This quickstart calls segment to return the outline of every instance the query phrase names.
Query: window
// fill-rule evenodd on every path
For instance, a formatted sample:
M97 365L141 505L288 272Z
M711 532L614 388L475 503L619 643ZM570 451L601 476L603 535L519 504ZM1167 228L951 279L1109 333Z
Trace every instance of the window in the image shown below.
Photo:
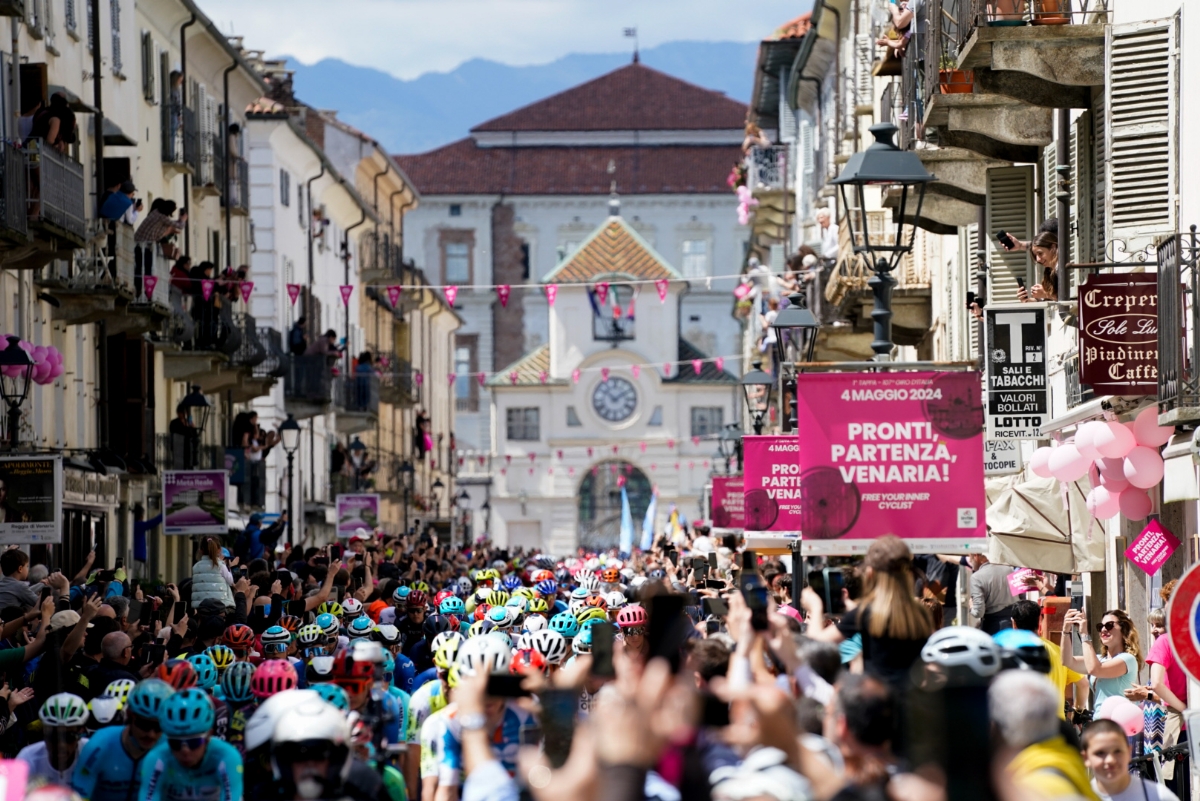
M662 426L663 414L663 408L660 404L654 407L651 417L646 425L650 426Z
M461 204L449 204L449 216L453 217L457 217L461 216L462 212L462 208Z
M456 375L455 384L456 409L460 412L477 412L479 408L478 382L474 379L478 369L477 362L478 335L458 335L455 340L454 369Z
M92 3L88 0L82 0L86 10L87 40L89 53L94 49L93 28L92 24L93 22Z
M449 284L465 284L471 282L471 243L464 241L446 241L442 243L443 257L443 274L445 282Z
M635 322L633 314L634 310L630 307L634 294L634 289L628 285L610 286L604 303L601 305L599 296L592 292L593 310L593 332L595 341L604 341L615 342L635 339Z
M723 426L723 407L691 407L691 431L690 436L695 437L715 436L720 433Z
M511 441L535 441L540 439L539 424L539 417L540 409L536 407L529 407L525 408L511 408L506 410L507 434L507 439Z
M65 0L64 11L64 26L69 34L78 40L78 25L76 11L76 0Z
M700 278L709 276L708 240L696 239L698 240L684 240L683 246L682 274L687 278Z
M523 280L529 280L531 271L530 250L530 246L528 242L522 242L520 246L521 254L522 276Z
M143 29L141 37L142 87L144 100L153 104L156 100L157 90L156 86L157 70L155 46L151 32Z
M120 32L121 4L120 0L111 0L111 21L112 54L111 58L113 74L119 77L123 76L123 64L121 54L121 36Z
M581 427L582 424L574 406L568 406L566 411L567 421L567 425L570 427Z
M280 169L280 194L281 204L285 207L289 206L291 197L290 186L290 175L286 170Z

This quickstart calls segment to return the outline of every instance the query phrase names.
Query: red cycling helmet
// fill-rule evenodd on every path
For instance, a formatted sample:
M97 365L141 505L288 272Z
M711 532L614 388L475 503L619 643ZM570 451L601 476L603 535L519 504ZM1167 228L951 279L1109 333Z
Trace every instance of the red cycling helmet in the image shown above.
M514 650L509 666L510 674L525 675L536 671L545 673L548 666L546 659L541 653L531 648Z
M622 629L639 626L645 626L647 623L647 615L645 609L639 605L631 605L623 607L617 614L616 623Z
M332 682L343 689L352 696L363 692L369 688L375 679L375 664L369 661L354 660L348 651L344 651L335 658L332 673Z
M280 617L278 624L289 632L295 634L303 623L300 617L285 614Z
M593 607L605 610L607 609L607 603L602 595L589 595L584 602L584 607Z
M423 591L417 590L413 590L408 594L406 601L407 608L412 609L422 609L427 607L428 600L426 595Z
M434 604L435 608L440 608L441 602L445 599L454 595L449 589L443 589L434 596Z
M224 644L231 648L236 652L247 652L252 649L255 642L255 635L253 631L249 626L242 624L234 624L226 628L222 639Z
M169 659L159 666L157 673L157 677L173 687L177 691L196 687L198 683L198 675L193 665L186 660L178 659Z
M475 621L481 621L485 619L488 611L491 608L489 604L485 603L479 603L475 608L473 614Z
M297 674L292 664L287 659L270 659L259 664L255 669L251 679L251 691L255 698L260 701L280 692L296 688L298 683Z

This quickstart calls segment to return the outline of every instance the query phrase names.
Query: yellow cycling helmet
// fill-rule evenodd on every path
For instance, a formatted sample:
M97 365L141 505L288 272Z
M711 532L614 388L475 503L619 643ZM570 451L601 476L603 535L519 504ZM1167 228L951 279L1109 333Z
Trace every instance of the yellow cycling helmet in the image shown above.
M469 626L467 637L469 638L473 638L482 634L483 633L483 626L486 620L477 620Z
M344 615L344 610L341 604L335 601L326 601L319 605L316 611L318 615L325 614L330 614L338 618Z
M510 597L508 592L501 590L494 590L488 594L486 601L489 606L493 607L506 605Z
M538 597L538 596L535 590L529 587L522 586L514 590L512 594L513 597L524 597L531 600Z
M529 614L548 614L549 610L549 606L545 600L540 598L534 598L529 601L527 607L526 612Z
M597 607L587 607L579 611L576 617L577 621L581 626L589 620L596 620L607 621L607 614L605 610Z

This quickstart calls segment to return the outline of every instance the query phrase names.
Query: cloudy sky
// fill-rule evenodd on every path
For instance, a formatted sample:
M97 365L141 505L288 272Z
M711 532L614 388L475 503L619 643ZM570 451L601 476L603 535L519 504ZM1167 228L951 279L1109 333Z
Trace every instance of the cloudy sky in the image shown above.
M244 35L248 48L266 50L269 55L289 54L307 64L328 57L382 70L406 80L428 71L448 71L470 58L486 58L513 65L541 64L569 53L609 53L631 48L630 42L622 37L623 28L637 26L643 49L670 41L757 41L811 6L811 0L509 0L334 0L200 0L201 9L224 31Z

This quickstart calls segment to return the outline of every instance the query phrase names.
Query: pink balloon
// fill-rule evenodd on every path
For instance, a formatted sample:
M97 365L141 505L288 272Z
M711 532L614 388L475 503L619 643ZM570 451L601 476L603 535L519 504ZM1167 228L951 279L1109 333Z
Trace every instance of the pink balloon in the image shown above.
M1123 729L1126 735L1131 737L1140 734L1144 731L1144 716L1141 707L1123 698L1127 703L1114 706L1111 719Z
M1053 478L1049 468L1049 460L1052 453L1053 449L1049 447L1042 447L1035 450L1030 459L1029 466L1032 473L1037 476L1044 478Z
M1099 421L1090 421L1081 425L1077 430L1074 439L1074 443L1079 451L1088 458L1094 460L1100 458L1099 454L1095 447L1094 438L1097 429L1104 424Z
M1123 459L1100 459L1095 462L1101 476L1110 479L1124 480L1124 460Z
M1118 494L1131 486L1128 480L1121 478L1109 478L1101 473L1099 484L1114 494Z
M1156 449L1140 445L1131 450L1124 460L1124 475L1132 486L1143 489L1148 489L1156 485L1162 480L1164 472L1163 460Z
M1133 423L1133 431L1138 444L1151 447L1159 447L1167 443L1175 430L1173 426L1158 426L1158 414L1156 406L1150 406L1140 412L1136 417Z
M1144 490L1135 487L1131 487L1120 493L1119 498L1120 513L1129 520L1143 520L1149 515L1153 508L1153 504L1149 496Z
M1096 710L1094 718L1099 719L1112 719L1112 715L1116 708L1123 703L1131 703L1121 695L1109 696Z
M1137 445L1136 441L1131 431L1119 422L1107 421L1103 430L1098 428L1092 440L1097 450L1102 457L1116 459L1121 459Z
M53 368L52 378L56 378L60 376L65 372L65 368L60 360Z
M1120 511L1120 494L1106 486L1094 487L1089 496L1091 503L1088 507L1096 519L1106 520L1115 517Z
M30 355L34 358L35 363L40 363L45 362L47 358L45 346L38 345L33 348Z
M1062 482L1067 483L1077 481L1087 474L1091 461L1084 457L1073 444L1066 444L1053 449L1049 459L1048 466L1052 476Z

